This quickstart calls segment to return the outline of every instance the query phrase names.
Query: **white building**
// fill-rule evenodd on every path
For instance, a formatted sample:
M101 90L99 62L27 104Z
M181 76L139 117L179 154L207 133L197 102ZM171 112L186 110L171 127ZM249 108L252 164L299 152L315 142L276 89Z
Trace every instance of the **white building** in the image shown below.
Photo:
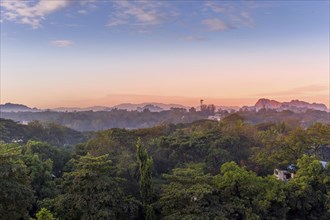
M278 179L284 181L288 181L293 178L294 178L294 173L292 173L287 170L283 170L276 169L274 170L274 174L277 178Z
M211 116L208 116L209 121L210 120L219 121L221 120L221 116L219 115L215 115Z

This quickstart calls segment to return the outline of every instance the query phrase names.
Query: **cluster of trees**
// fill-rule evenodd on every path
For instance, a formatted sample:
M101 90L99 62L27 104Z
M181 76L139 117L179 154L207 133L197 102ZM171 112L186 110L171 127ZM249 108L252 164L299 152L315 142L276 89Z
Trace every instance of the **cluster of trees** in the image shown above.
M255 125L245 123L239 115L232 115L221 122L205 120L189 124L165 125L142 129L130 130L116 128L94 133L87 140L75 145L74 148L59 146L42 141L31 140L20 143L10 143L3 138L0 147L0 219L149 219L330 219L330 167L323 167L319 160L329 160L330 125L317 123L307 128L293 127L283 123L266 123ZM274 168L284 168L293 164L298 168L294 178L288 182L277 180L272 174ZM8 122L4 127L10 137L15 131L7 128Z
M326 124L330 124L330 112L315 110L309 109L303 112L294 112L289 110L279 111L268 109L262 109L257 112L251 111L240 111L237 113L251 123L255 124L271 122L269 123L285 122L292 127L301 126L306 128L312 125L317 122Z
M83 142L87 140L88 135L63 126L52 122L46 122L42 123L38 121L33 121L26 125L16 123L12 120L0 118L0 140L9 143L25 143L29 140L34 140L43 141L51 144L57 146L72 146L78 143Z
M201 110L200 108L201 113L207 116L210 115L214 115L216 110L216 109L215 105L211 104L208 105L204 104L203 104L200 106Z

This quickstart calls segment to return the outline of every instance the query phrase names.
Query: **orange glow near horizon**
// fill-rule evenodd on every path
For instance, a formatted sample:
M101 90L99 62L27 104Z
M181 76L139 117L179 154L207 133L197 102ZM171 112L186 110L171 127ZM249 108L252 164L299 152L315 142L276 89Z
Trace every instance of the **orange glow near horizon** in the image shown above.
M245 106L251 106L255 104L259 98L266 98L276 100L282 102L288 102L295 99L312 103L323 103L329 108L329 96L310 96L290 97L263 96L252 98L224 98L200 97L186 97L164 96L141 95L117 94L113 94L102 98L74 100L75 99L59 100L50 100L46 98L40 102L35 102L35 100L28 101L27 99L21 100L10 100L6 101L2 100L2 104L9 102L13 103L29 105L27 106L32 107L36 107L42 109L54 108L59 107L81 107L104 106L109 107L125 103L139 104L144 103L153 103L176 104L180 104L185 106L194 107L199 106L200 99L204 100L205 104L214 104L220 106L236 106L240 107Z

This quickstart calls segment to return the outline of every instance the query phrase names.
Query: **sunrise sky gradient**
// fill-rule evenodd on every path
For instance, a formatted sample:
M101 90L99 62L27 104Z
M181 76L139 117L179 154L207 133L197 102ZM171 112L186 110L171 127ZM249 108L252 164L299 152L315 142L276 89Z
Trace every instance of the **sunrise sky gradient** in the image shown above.
M329 108L329 1L155 1L41 0L25 1L1 0L1 102L22 103L33 107L48 108L63 106L70 107L82 107L98 105L109 106L121 103L162 102L197 106L201 97L208 103L223 105L252 105L260 98L268 98L283 101L294 99L325 103Z

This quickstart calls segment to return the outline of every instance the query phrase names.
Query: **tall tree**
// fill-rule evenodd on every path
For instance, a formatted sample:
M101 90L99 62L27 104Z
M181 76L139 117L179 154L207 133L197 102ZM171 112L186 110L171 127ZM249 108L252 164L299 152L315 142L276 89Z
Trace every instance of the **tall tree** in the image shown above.
M153 161L151 157L150 158L146 150L147 149L142 148L141 139L139 137L136 145L137 149L137 158L139 169L139 180L140 192L142 200L143 207L145 219L150 220L155 218L154 210L152 205L153 199L153 188L152 175Z
M56 187L51 173L52 169L52 164L53 164L51 159L47 159L46 161L41 161L37 154L24 154L24 162L27 167L28 174L31 180L30 184L34 191L36 201L32 204L32 208L30 210L30 214L34 215L36 211L40 208L40 203L43 199L50 198L56 196Z

